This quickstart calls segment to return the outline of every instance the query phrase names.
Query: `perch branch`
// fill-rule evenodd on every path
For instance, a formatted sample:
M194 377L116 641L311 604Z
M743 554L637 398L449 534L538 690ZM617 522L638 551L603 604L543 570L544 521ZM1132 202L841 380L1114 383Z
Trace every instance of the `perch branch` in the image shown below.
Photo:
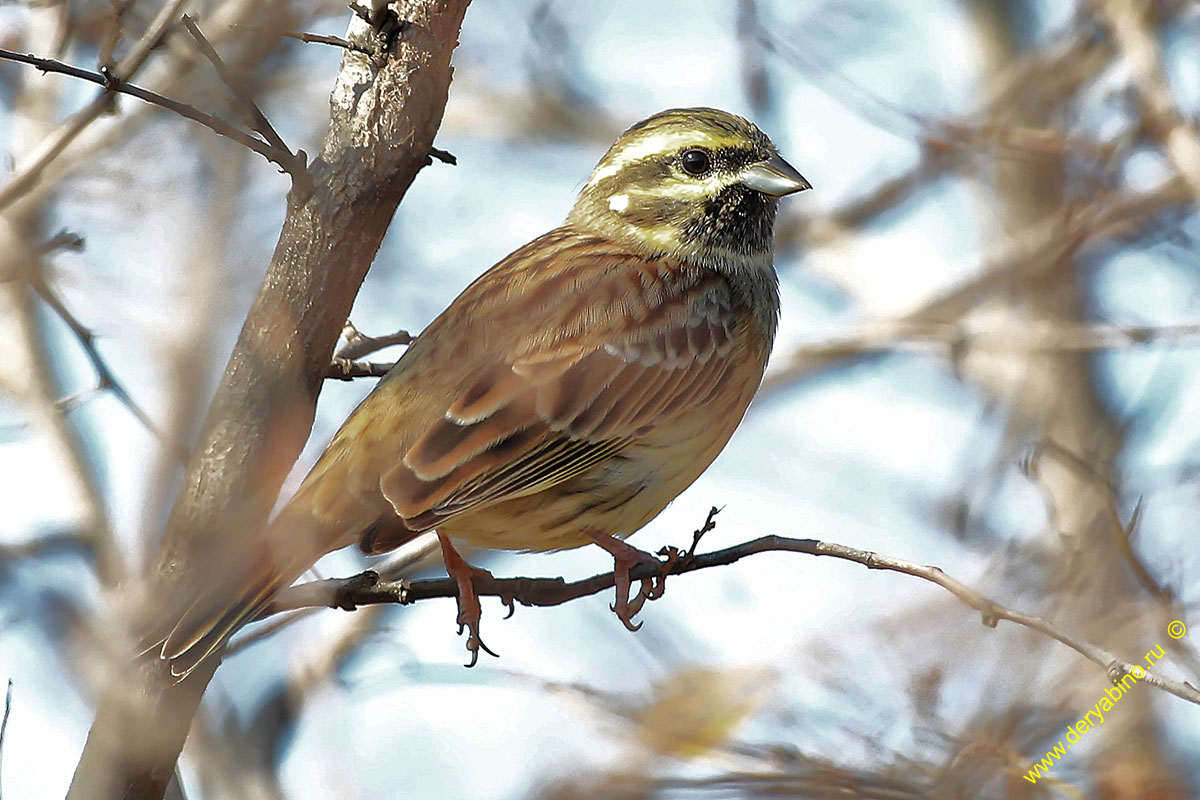
M1061 643L1106 670L1111 679L1118 680L1129 674L1191 703L1200 705L1200 691L1188 683L1166 678L1088 642L1069 636L1041 617L1014 610L993 601L934 566L928 566L834 543L770 535L704 554L690 555L666 548L658 552L667 556L666 564L643 563L629 570L632 582L665 574L682 574L708 568L728 565L748 556L766 552L790 552L843 559L874 569L902 573L936 584L982 615L982 624L993 628L1003 619L1038 632ZM259 617L309 607L333 607L351 610L360 606L380 604L410 604L431 598L457 598L456 582L450 578L426 579L408 583L401 581L381 581L377 573L369 571L348 578L317 581L295 586L280 594ZM477 595L499 597L506 605L555 606L614 587L614 573L608 572L570 583L561 578L499 578L478 576L472 580Z

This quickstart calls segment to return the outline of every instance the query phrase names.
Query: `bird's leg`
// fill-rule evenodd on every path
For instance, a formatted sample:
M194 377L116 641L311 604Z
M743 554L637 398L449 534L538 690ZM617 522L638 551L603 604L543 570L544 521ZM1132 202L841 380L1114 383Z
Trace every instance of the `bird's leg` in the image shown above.
M634 624L633 619L640 611L646 601L656 599L662 596L665 584L664 578L661 572L658 578L645 578L640 580L641 586L636 598L630 599L631 586L630 569L644 563L653 563L661 567L661 562L649 553L638 549L613 536L588 531L587 535L591 540L611 554L614 559L614 575L616 595L616 602L611 608L628 630L633 631L640 629L641 623Z
M492 578L491 573L481 569L472 567L458 554L447 536L437 532L443 555L444 564L449 575L456 582L457 594L459 634L468 629L467 648L471 655L470 662L465 666L472 667L477 663L479 649L495 657L497 655L485 645L480 637L481 607L472 583L472 576Z

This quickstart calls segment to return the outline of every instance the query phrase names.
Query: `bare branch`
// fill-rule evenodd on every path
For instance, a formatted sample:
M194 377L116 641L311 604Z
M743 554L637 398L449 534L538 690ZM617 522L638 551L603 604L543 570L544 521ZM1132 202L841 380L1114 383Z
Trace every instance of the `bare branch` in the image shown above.
M850 347L827 346L814 353L803 347L774 358L781 366L768 374L755 401L760 402L767 396L847 358L859 357L866 352L888 351L887 342L906 330L960 316L993 291L1000 289L1016 277L1032 278L1052 270L1066 254L1083 252L1131 234L1170 210L1191 200L1189 187L1181 177L1176 176L1145 192L1100 197L1084 209L1065 208L1058 213L1033 225L1013 238L1005 251L986 262L977 275L901 318L881 324L878 333L867 342L852 342Z
M76 339L96 374L98 383L94 390L82 392L60 401L59 408L70 411L99 391L109 391L129 410L143 427L154 436L179 459L181 463L186 463L188 456L186 449L169 439L165 432L157 425L117 378L96 347L94 333L79 321L47 284L38 277L31 280L32 287L42 299L68 327Z
M320 156L324 165L309 196L292 191L276 250L217 388L150 571L152 584L144 596L166 601L185 600L202 586L214 561L229 557L233 531L250 540L266 521L289 467L299 454L310 431L318 392L352 302L400 201L427 158L443 113L451 75L450 61L469 0L405 0L398 5L412 22L399 45L371 60L347 51L330 99L331 118ZM161 798L215 664L203 665L184 682L173 682L159 661L147 658L108 682L72 783L69 798ZM373 34L355 20L349 37L360 42ZM165 609L149 604L135 613L160 616ZM127 697L140 698L131 710Z
M407 331L403 330L377 337L368 336L360 332L351 321L347 320L340 335L342 346L338 348L324 377L330 379L347 381L362 377L377 378L384 376L394 366L396 362L374 362L360 360L365 356L391 346L403 346L410 345L414 339Z
M685 558L693 558L697 547L704 535L712 530L716 528L716 517L723 509L723 507L712 506L703 525L698 529L693 532L693 541L686 554Z
M111 94L106 90L88 105L76 113L43 141L35 151L16 167L8 182L0 192L0 209L4 209L30 189L37 181L44 169L89 125L110 107ZM188 0L166 0L146 31L126 56L107 74L121 76L128 81L135 75L151 52L158 47Z
M13 686L13 681L10 677L7 682L7 686L3 716L0 722L0 766L2 766L3 747L4 743L7 726L9 719L11 710ZM2 794L2 782L0 782L0 794ZM2 769L0 769L0 775L2 775Z
M399 330L393 333L377 337L368 336L360 332L348 319L339 335L344 344L335 352L335 360L356 360L390 346L410 345L414 339L406 330Z
M351 42L341 37L330 35L325 35L302 32L284 31L281 35L287 38L291 38L306 43L317 43L335 46L357 52L363 52Z
M1186 612L1173 588L1158 581L1133 546L1133 537L1141 517L1142 503L1140 497L1126 522L1122 519L1115 488L1106 477L1084 458L1056 441L1044 438L1030 453L1025 467L1027 472L1036 473L1041 458L1048 457L1066 466L1076 474L1098 488L1105 499L1106 511L1112 526L1116 548L1128 565L1137 582L1157 604L1164 621L1176 618ZM1186 646L1181 640L1172 638L1166 643L1180 658L1185 659L1192 672L1200 672L1200 659L1194 649Z
M1169 679L1115 655L1091 643L1069 636L1041 617L1014 610L993 601L937 568L834 543L769 535L731 547L698 555L669 558L665 564L643 563L629 570L632 581L728 565L754 554L769 552L790 552L843 559L874 569L906 574L936 584L982 615L983 625L994 627L1003 619L1038 632L1060 642L1106 670L1113 681L1130 674L1184 700L1200 705L1200 691L1188 683ZM330 607L351 610L361 606L384 604L410 604L431 598L457 598L456 582L450 577L415 581L381 581L376 572L368 571L348 578L309 582L283 591L259 617L310 607ZM472 580L477 595L497 597L510 606L516 603L532 607L555 606L614 587L615 580L613 571L570 583L561 578L499 578L476 575Z
M1165 77L1166 73L1157 41L1151 31L1145 4L1131 0L1099 0L1098 5L1106 17L1121 55L1131 68L1137 91L1141 97L1152 129L1161 137L1163 149L1175 168L1188 184L1196 201L1200 204L1200 141L1194 128L1186 123L1174 101Z
M371 572L383 580L399 580L419 565L441 560L442 555L440 546L434 534L426 534L423 541L419 539L410 545L406 546ZM284 614L253 630L240 635L227 646L224 652L226 657L242 650L326 606L321 604L302 608Z
M960 322L949 323L903 320L861 326L853 334L797 346L794 352L812 358L848 357L866 354L905 351L954 354L968 348L976 352L1031 355L1041 353L1089 352L1148 346L1200 346L1200 322L1155 326L1090 325L1059 322L988 330L972 328Z
M34 249L35 255L43 256L59 250L80 251L85 247L85 240L78 234L64 229L53 236Z
M60 74L98 84L108 93L118 93L130 95L150 104L164 108L199 123L216 133L238 142L288 172L294 179L298 176L294 171L296 159L286 148L281 150L256 137L247 134L217 117L198 110L193 107L124 81L113 72L104 68L99 73L86 70L52 59L0 49L0 58L32 65L42 71ZM6 202L13 184L9 184L8 190L0 194L0 208Z
M429 150L430 157L444 163L452 166L457 165L457 158L451 152L432 146Z
M353 360L334 357L325 376L326 379L348 381L358 378L381 378L394 367L396 362L377 362Z
M311 178L307 169L307 155L302 149L293 154L258 106L246 93L244 89L230 72L219 55L190 16L185 13L182 18L184 25L197 44L199 48L216 70L223 83L229 88L239 102L244 106L250 121L251 129L260 134L267 143L279 153L287 153L286 164L281 164L295 182L298 191L304 196L312 192Z

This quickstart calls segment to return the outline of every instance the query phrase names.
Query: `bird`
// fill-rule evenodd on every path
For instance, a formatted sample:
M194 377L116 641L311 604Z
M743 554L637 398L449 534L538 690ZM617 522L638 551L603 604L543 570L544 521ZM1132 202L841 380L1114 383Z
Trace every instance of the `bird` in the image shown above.
M481 611L471 578L480 573L457 552L463 547L542 553L597 544L614 558L617 617L629 628L644 602L661 594L661 586L645 580L633 599L629 569L655 558L623 541L655 517L715 460L741 421L763 377L778 325L781 298L772 256L778 198L812 188L755 124L729 112L702 107L665 110L635 124L623 133L596 165L563 224L514 251L470 284L417 338L341 426L294 495L255 542L248 557L233 559L185 609L161 641L158 654L181 681L326 553L355 544L367 555L390 551L429 531L436 532L446 569L457 585L459 633L467 628L471 666L485 647L479 634Z

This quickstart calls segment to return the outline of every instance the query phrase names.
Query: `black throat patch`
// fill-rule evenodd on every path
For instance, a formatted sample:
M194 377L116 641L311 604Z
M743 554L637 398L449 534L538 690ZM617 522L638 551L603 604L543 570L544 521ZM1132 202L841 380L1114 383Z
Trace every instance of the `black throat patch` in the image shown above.
M739 184L726 187L716 196L705 201L699 214L686 222L682 232L686 241L698 244L706 248L719 248L729 252L747 255L760 254L771 250L776 204L764 195Z

